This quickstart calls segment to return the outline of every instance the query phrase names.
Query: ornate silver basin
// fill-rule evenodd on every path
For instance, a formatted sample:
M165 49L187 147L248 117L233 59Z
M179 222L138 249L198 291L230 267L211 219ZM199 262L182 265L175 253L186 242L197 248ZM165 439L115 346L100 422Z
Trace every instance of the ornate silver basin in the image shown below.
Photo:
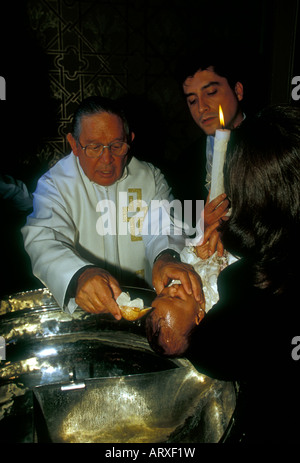
M161 358L150 349L144 331L144 319L132 323L125 320L117 321L109 315L91 315L79 309L71 316L63 312L47 288L13 295L0 302L0 335L6 340L6 359L0 362L0 442L101 442L106 443L175 442L179 443L216 442L222 441L228 432L236 405L236 389L234 384L213 379L197 372L187 359L171 359ZM150 290L126 287L132 297L140 297L150 306L155 294Z

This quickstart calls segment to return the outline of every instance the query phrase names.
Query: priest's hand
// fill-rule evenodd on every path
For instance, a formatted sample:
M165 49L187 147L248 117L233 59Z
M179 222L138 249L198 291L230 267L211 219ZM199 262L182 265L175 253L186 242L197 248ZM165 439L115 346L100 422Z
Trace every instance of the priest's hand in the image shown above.
M119 321L122 317L121 312L117 303L116 300L122 291L116 279L108 272L100 268L94 267L86 270L80 275L78 279L75 299L76 303L84 310L91 313L111 313Z
M197 272L194 269L192 265L181 262L175 259L169 254L165 253L156 260L153 267L152 276L152 282L157 294L161 293L165 287L167 287L172 280L180 280L180 281L188 295L193 295L196 300L200 303L201 307L205 310L205 299L202 287L201 279Z
M221 222L221 220L225 218L228 212L230 203L226 198L226 194L221 194L211 201L208 198L204 208L204 236L201 244L195 247L197 255L202 259L206 259L212 255L216 250L219 256L223 256L224 249L223 245L221 241L219 233L217 229Z

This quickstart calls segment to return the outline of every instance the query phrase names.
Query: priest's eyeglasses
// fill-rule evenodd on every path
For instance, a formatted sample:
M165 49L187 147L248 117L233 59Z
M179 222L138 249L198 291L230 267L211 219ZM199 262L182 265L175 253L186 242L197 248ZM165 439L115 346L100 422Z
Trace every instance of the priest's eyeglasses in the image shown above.
M93 158L97 158L101 156L103 153L105 148L108 148L111 154L118 157L124 157L127 153L130 147L127 143L118 141L113 142L108 145L98 144L90 144L83 147L79 140L79 145L84 151L87 157Z

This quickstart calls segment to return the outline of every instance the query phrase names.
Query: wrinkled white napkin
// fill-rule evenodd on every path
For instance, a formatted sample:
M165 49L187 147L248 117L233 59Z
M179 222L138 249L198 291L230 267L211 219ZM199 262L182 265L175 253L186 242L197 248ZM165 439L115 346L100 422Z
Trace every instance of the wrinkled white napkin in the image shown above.
M131 300L129 293L123 292L118 296L118 297L116 301L118 305L122 307L123 306L139 308L141 311L144 307L144 302L141 298L137 298L133 300Z
M192 265L201 278L205 297L206 313L218 302L219 298L217 283L217 281L219 274L223 269L237 260L235 257L225 250L223 256L219 257L216 252L211 256L204 260L197 256L193 246L188 246L183 249L180 255L181 261Z

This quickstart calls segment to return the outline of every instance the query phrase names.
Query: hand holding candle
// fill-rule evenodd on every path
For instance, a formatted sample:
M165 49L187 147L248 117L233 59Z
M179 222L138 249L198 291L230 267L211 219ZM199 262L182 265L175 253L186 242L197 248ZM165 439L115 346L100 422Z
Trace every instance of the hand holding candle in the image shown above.
M223 170L225 159L228 141L230 137L230 130L225 129L224 127L225 125L223 112L221 107L219 104L219 116L221 125L223 128L216 130L215 135L214 145L213 160L212 168L211 185L210 200L214 199L220 194L224 193L224 187Z

